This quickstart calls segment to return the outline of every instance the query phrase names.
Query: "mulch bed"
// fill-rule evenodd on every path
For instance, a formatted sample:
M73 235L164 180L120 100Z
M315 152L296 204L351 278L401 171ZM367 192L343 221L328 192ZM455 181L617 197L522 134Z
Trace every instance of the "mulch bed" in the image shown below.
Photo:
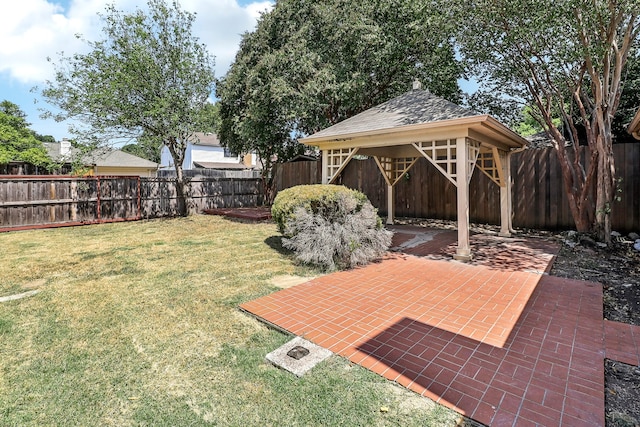
M255 221L262 221L271 219L271 211L269 207L252 207L250 208L225 208L207 209L203 210L203 214L214 215L218 215L233 218Z

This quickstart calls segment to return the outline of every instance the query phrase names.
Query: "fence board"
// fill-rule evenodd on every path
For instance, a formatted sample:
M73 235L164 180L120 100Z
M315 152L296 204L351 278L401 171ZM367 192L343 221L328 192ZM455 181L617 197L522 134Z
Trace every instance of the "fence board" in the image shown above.
M558 158L554 150L550 149L528 150L513 155L511 164L513 207L513 224L517 227L541 229L568 229L574 226L562 180L562 175ZM409 179L400 181L395 188L395 199L396 215L440 219L456 219L456 197L455 186L446 179L425 159L420 159L409 172ZM621 200L614 203L612 217L613 229L625 233L640 230L640 142L613 145L617 175L620 179ZM373 160L351 160L344 170L338 182L365 193L382 215L386 215L386 185ZM498 224L500 220L499 201L499 188L482 173L475 169L470 185L470 219L476 222ZM278 164L274 174L276 191L296 185L320 182L321 161Z
M78 177L26 176L0 176L0 230L17 229L87 223L106 222L175 216L177 212L177 204L175 182L170 178L106 177ZM207 208L256 206L261 205L263 200L261 182L260 178L225 178L201 177L191 179L189 186L193 194L192 204L195 210L200 211Z

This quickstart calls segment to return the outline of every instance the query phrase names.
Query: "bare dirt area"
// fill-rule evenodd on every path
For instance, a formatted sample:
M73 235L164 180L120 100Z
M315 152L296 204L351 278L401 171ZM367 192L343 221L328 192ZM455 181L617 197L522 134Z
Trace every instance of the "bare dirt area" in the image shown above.
M560 252L552 267L551 274L557 276L599 282L604 286L604 317L609 320L632 324L640 326L640 253L633 248L633 241L627 238L620 238L607 248L601 248L591 239L587 237L568 236L564 234L559 236L564 243Z

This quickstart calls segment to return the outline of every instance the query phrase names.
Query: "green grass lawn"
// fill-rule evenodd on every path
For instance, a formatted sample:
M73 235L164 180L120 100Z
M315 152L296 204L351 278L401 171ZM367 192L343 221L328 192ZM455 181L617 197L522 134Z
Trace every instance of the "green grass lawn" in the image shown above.
M299 379L266 363L265 355L292 338L270 329L237 309L239 303L276 291L269 283L271 277L285 274L310 275L318 273L295 265L291 256L277 249L279 238L274 224L247 224L204 215L187 218L146 221L0 234L0 247L4 250L0 267L0 297L38 288L39 294L24 299L0 303L0 425L5 426L109 426L179 426L196 425L249 426L298 426L333 425L356 426L456 426L459 415L386 381L380 377L335 355Z

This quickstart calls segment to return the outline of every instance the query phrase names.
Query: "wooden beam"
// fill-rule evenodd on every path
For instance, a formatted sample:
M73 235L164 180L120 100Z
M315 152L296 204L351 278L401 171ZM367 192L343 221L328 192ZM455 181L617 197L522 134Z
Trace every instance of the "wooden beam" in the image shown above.
M322 150L322 178L321 180L322 184L328 184L329 182L329 177L328 172L329 168L328 161L328 150Z
M462 261L467 261L471 260L471 256L469 232L469 198L468 169L468 157L467 142L466 138L458 138L456 141L456 166L457 172L456 176L457 186L457 215L458 237L458 243L456 252L454 259Z
M359 148L355 147L349 147L351 148L339 149L335 149L323 150L323 160L325 160L325 151L326 153L326 161L323 165L323 183L330 184L334 182L346 166L357 152ZM340 158L340 165L334 165L333 163L335 158ZM335 171L331 170L335 168ZM326 178L324 177L326 172Z
M379 157L374 155L374 159L387 184L387 186L392 186L392 184L389 176L388 176L386 171Z
M466 141L466 138L458 138L457 140L435 141L430 141L427 143L412 143L413 147L445 176L452 183L457 186L458 182L456 178L456 174L453 170L453 165L457 165L453 151L457 150L456 146L452 143L461 139ZM444 154L443 158L440 160L438 154L441 150ZM443 145L436 145L441 142L447 142ZM466 171L466 163L464 167Z
M411 162L401 171L396 170L398 176L396 178L392 184L394 186L398 183L418 160L418 157L413 157Z
M395 224L394 223L394 216L395 218L394 209L394 194L393 185L388 185L387 188L387 213L388 211L386 224L391 225Z

